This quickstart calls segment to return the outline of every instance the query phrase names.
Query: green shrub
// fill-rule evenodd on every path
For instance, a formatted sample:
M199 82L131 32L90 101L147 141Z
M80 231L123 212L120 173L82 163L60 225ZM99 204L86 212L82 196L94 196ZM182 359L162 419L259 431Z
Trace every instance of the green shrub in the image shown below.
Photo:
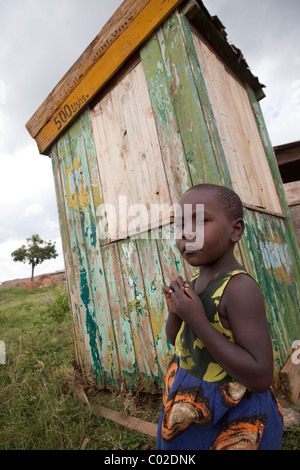
M70 306L68 294L66 287L60 286L57 291L56 297L52 301L48 301L48 307L47 312L50 318L59 322L63 321L66 317L66 315L70 313Z

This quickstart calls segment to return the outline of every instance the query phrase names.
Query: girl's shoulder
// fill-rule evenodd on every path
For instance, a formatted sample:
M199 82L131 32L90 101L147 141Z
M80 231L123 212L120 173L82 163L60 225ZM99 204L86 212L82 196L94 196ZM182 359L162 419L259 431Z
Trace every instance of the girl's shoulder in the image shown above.
M238 302L241 304L247 304L251 300L252 303L254 299L260 303L262 299L262 293L259 285L256 279L250 274L245 270L241 270L238 272L236 270L228 280L226 287L223 292L222 301L223 306Z

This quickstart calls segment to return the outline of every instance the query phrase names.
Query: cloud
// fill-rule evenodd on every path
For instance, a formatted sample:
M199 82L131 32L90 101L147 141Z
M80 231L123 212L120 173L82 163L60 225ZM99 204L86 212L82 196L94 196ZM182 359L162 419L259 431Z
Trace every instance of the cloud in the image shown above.
M261 104L265 119L268 124L268 131L271 137L272 137L273 145L292 142L300 139L299 125L300 119L300 79L292 82L282 91L280 95L273 95L273 99L270 97L269 101L262 101Z
M60 241L56 198L50 158L39 155L36 144L25 128L26 123L63 76L78 58L121 4L122 0L101 1L97 0L0 0L0 181L0 218L0 281L22 276L16 273L28 273L28 267L19 263L13 263L9 254L34 233L38 233L42 238ZM212 15L217 15L226 27L229 41L241 49L252 71L266 86L266 97L261 103L273 145L299 140L299 89L297 84L300 79L300 47L299 30L300 2L295 0L214 0L204 0L204 4ZM58 270L64 265L61 251L60 258L51 262L50 266L59 265ZM49 270L44 263L39 269Z
M13 154L1 155L1 165L5 170L0 172L0 195L2 203L0 207L0 216L2 223L0 229L0 281L29 275L22 263L14 263L10 255L12 251L20 247L33 234L38 233L42 239L56 241L60 257L53 261L44 263L37 269L37 273L55 266L54 270L63 268L64 264L61 246L56 197L50 159L39 154L34 142L24 147L20 148Z
M60 254L56 260L43 263L37 270L60 269L64 266L61 244L56 198L50 158L39 155L36 144L27 131L25 125L43 101L98 33L123 0L111 0L107 2L96 0L36 0L0 0L0 166L0 198L1 202L0 211L1 222L0 229L0 281L28 274L28 267L20 263L14 263L9 254L24 243L27 237L37 232L43 239L57 241L57 248Z
M295 94L292 87L296 80L300 80L300 35L299 31L300 2L293 0L251 0L253 1L203 0L211 15L217 15L226 28L229 42L235 44L242 52L253 74L266 86L265 91L266 97L260 102L273 146L299 140L299 109L294 106L293 101Z
M41 215L44 211L43 207L39 204L29 204L31 205L27 206L23 215L23 217Z
M1 209L2 210L9 207L10 205L20 203L23 207L32 203L36 203L37 194L41 194L41 198L45 199L49 195L52 199L55 195L53 178L52 175L51 160L43 156L39 155L34 142L24 147L19 148L14 154L1 155L1 167L6 169L0 173L1 183L0 191L6 203Z
M6 104L0 108L0 112L4 115L5 127L0 129L0 139L2 133L2 143L0 143L0 152L13 152L30 142L31 138L25 128L26 123L69 69L99 32L101 28L122 2L121 0L110 0L109 3L97 0L20 0L0 0L0 80L4 84L6 93Z

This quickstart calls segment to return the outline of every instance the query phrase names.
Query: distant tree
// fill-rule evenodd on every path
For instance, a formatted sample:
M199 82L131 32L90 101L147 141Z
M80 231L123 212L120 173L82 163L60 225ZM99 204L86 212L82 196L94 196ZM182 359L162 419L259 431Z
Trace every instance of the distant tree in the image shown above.
M18 261L30 264L32 268L31 279L32 281L34 278L34 270L37 265L40 264L46 260L58 257L58 253L56 252L55 243L56 242L52 243L51 240L47 242L41 239L37 233L30 238L27 238L27 248L24 244L18 249L11 253L11 255L14 261Z

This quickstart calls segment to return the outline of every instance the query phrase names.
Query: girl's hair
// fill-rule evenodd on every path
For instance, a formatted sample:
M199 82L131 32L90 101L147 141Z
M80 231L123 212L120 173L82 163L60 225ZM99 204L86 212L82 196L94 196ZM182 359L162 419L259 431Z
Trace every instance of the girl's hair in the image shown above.
M241 200L239 196L232 190L230 188L213 184L206 183L202 184L198 184L191 187L186 192L199 190L210 191L215 192L217 199L223 207L225 214L230 220L235 220L239 218L243 218L243 208Z

